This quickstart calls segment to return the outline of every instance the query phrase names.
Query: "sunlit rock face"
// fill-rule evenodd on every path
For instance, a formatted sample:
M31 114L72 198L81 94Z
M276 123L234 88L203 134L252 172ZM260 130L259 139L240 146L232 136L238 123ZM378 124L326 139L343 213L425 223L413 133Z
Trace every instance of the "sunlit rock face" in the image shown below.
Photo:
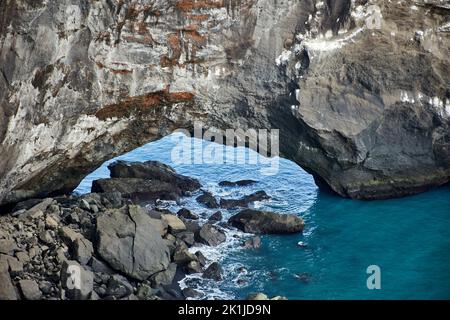
M0 204L8 204L29 198L71 191L83 177L107 159L164 136L179 128L192 129L195 120L207 127L280 129L281 155L294 161L313 174L321 184L326 185L342 196L368 199L400 196L417 192L448 182L450 174L450 6L449 1L416 1L412 6L410 1L388 1L238 0L69 0L57 1L35 0L4 0L0 5Z

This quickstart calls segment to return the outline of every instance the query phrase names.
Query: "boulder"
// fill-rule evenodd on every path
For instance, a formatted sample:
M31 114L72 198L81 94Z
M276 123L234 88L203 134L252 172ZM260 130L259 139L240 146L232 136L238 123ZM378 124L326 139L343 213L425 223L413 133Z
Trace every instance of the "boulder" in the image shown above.
M222 221L223 217L222 213L220 212L222 211L218 211L216 212L209 217L208 222L212 223L216 223Z
M83 237L84 236L74 230L66 226L63 227L59 229L59 234L61 238L66 244L70 246L71 245L78 239Z
M191 261L186 265L185 269L187 274L201 273L202 271L202 267L198 261Z
M207 245L212 246L216 246L226 241L226 234L219 228L213 225L209 224L204 224L206 225L203 225L198 233L198 241Z
M233 216L229 219L229 223L234 227L246 233L261 234L285 234L302 232L304 227L304 221L298 216L290 214L281 214L270 212L247 209Z
M17 246L14 240L10 239L0 239L0 253L3 254L13 254L13 252L17 250Z
M133 293L133 287L126 278L120 275L116 274L110 277L107 284L106 292L106 296L113 297L118 299L126 297Z
M75 240L73 244L73 251L75 259L83 265L85 265L89 262L92 257L93 251L93 247L92 242L88 240L83 237L80 237Z
M19 282L19 286L21 291L23 295L26 300L40 300L42 297L42 293L40 289L38 284L33 280L20 280Z
M192 232L188 231L184 231L176 234L176 238L177 238L185 242L188 247L190 247L194 245L195 243L195 234Z
M106 211L97 218L97 250L100 256L113 268L137 280L145 280L151 275L166 269L169 264L170 253L167 244L162 238L159 231L155 229L150 217L138 206L129 206L121 209L111 209Z
M201 251L197 251L196 253L195 251L195 254L197 258L197 259L202 267L205 267L207 263L207 259Z
M221 281L223 277L222 276L223 270L219 263L217 262L213 262L204 272L202 276L203 278L210 279L217 281Z
M8 265L6 261L7 260L3 261L0 260L0 300L18 300L18 296L14 286L12 283L10 275L8 271L9 266Z
M181 208L177 213L178 216L183 218L193 220L197 220L199 219L198 215L197 215L193 213L189 210L185 208Z
M240 207L248 207L249 204L258 201L267 200L271 198L265 193L267 192L264 191L259 191L257 192L243 197L239 199L221 199L220 203L220 207L228 209Z
M186 231L193 232L195 235L199 231L201 227L199 223L196 221L189 220L183 219L182 220L186 227Z
M198 190L201 186L198 180L176 173L174 169L167 165L157 161L137 162L116 161L108 166L112 178L134 178L164 182L175 187L184 193Z
M7 269L12 277L14 277L20 275L23 271L23 264L21 261L14 257L7 255L0 254L0 264L2 264L7 267Z
M176 216L172 214L162 214L161 216L161 220L167 224L169 228L169 233L174 233L181 232L186 230L186 227L182 220Z
M138 299L143 300L149 300L154 297L155 292L154 291L151 287L151 286L145 283L140 283L137 290L137 295Z
M172 284L176 274L177 268L177 264L175 263L170 263L167 269L159 272L151 276L150 280L151 282L153 287L157 287L166 285L170 285Z
M46 209L53 203L54 199L50 198L45 198L47 199L42 200L27 210L22 214L19 216L22 218L26 218L28 217L35 218L38 213L38 216L40 212L45 212Z
M212 193L205 191L203 191L203 194L197 197L196 200L197 202L202 204L206 206L208 208L213 208L211 209L218 208L219 208L219 205L216 199L212 194Z
M196 261L197 257L189 251L186 245L182 244L177 246L174 251L173 257L173 261L177 264L179 265L183 265L187 264L191 261Z
M109 274L113 274L114 272L107 264L94 257L93 257L91 261L91 267L93 271L93 272L98 273Z

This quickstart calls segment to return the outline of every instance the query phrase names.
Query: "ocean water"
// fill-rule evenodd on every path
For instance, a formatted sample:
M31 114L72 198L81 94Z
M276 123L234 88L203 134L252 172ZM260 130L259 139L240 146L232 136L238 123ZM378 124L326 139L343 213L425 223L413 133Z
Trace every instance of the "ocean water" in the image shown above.
M224 280L218 283L203 279L198 275L189 276L179 284L202 290L208 299L242 299L252 292L263 292L270 296L282 295L290 299L450 299L450 187L446 186L419 195L398 199L378 201L359 201L345 199L319 191L311 176L294 163L280 158L278 174L268 176L261 173L268 166L266 162L255 164L174 164L172 152L180 136L172 135L137 149L116 159L135 161L157 160L173 166L179 173L198 178L205 188L218 197L236 198L263 189L271 196L271 200L255 203L254 207L281 213L297 214L305 220L306 226L303 234L283 236L266 235L262 237L262 248L255 250L242 249L241 243L250 236L237 231L228 231L227 242L215 248L203 246L191 250L202 250L211 261L219 261L224 269ZM195 202L196 194L183 200L181 204L165 202L160 205L175 211L183 206L192 209L205 220L217 210L208 210ZM106 165L115 159L108 162L83 180L75 192L86 193L90 191L92 180L110 176ZM381 273L381 290L371 290L367 289L367 268L372 265L380 266ZM256 185L242 188L223 188L218 186L219 181L250 179L259 181ZM192 146L210 146L211 143L191 139ZM238 149L243 154L265 160L252 151ZM221 211L227 219L237 211ZM298 241L304 242L307 247L298 247Z

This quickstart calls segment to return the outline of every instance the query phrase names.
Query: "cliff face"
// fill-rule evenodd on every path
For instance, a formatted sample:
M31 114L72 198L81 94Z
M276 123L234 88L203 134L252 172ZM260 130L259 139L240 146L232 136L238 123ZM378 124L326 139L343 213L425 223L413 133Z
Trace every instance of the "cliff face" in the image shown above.
M371 199L405 195L448 182L450 175L450 1L403 1L397 2L381 1L245 0L67 0L60 1L33 0L4 0L0 7L0 205L34 197L72 190L83 177L107 159L164 136L179 128L192 128L194 121L220 128L280 128L281 155L296 162L342 196ZM374 13L372 3L379 7L381 22L365 20Z

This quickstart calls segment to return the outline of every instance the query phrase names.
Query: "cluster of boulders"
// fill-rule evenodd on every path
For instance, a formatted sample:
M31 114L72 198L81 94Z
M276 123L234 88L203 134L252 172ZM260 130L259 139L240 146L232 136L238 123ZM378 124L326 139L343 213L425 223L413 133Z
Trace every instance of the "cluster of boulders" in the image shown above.
M117 162L109 166L111 178L94 181L92 193L79 196L69 195L43 199L33 199L18 203L9 214L0 216L0 299L162 299L202 298L202 293L190 288L181 289L177 283L188 274L199 273L205 278L221 282L223 271L218 262L208 260L202 253L191 248L199 245L218 246L226 241L225 228L236 227L246 232L257 233L276 233L299 232L304 226L300 218L246 209L225 222L220 210L210 216L206 223L200 224L199 215L184 207L176 213L157 207L158 199L178 200L202 187L197 180L177 174L173 169L160 163L151 161L144 163ZM255 248L261 246L261 239L257 237L244 242L246 247ZM244 201L232 205L248 205ZM258 196L248 196L253 201Z

